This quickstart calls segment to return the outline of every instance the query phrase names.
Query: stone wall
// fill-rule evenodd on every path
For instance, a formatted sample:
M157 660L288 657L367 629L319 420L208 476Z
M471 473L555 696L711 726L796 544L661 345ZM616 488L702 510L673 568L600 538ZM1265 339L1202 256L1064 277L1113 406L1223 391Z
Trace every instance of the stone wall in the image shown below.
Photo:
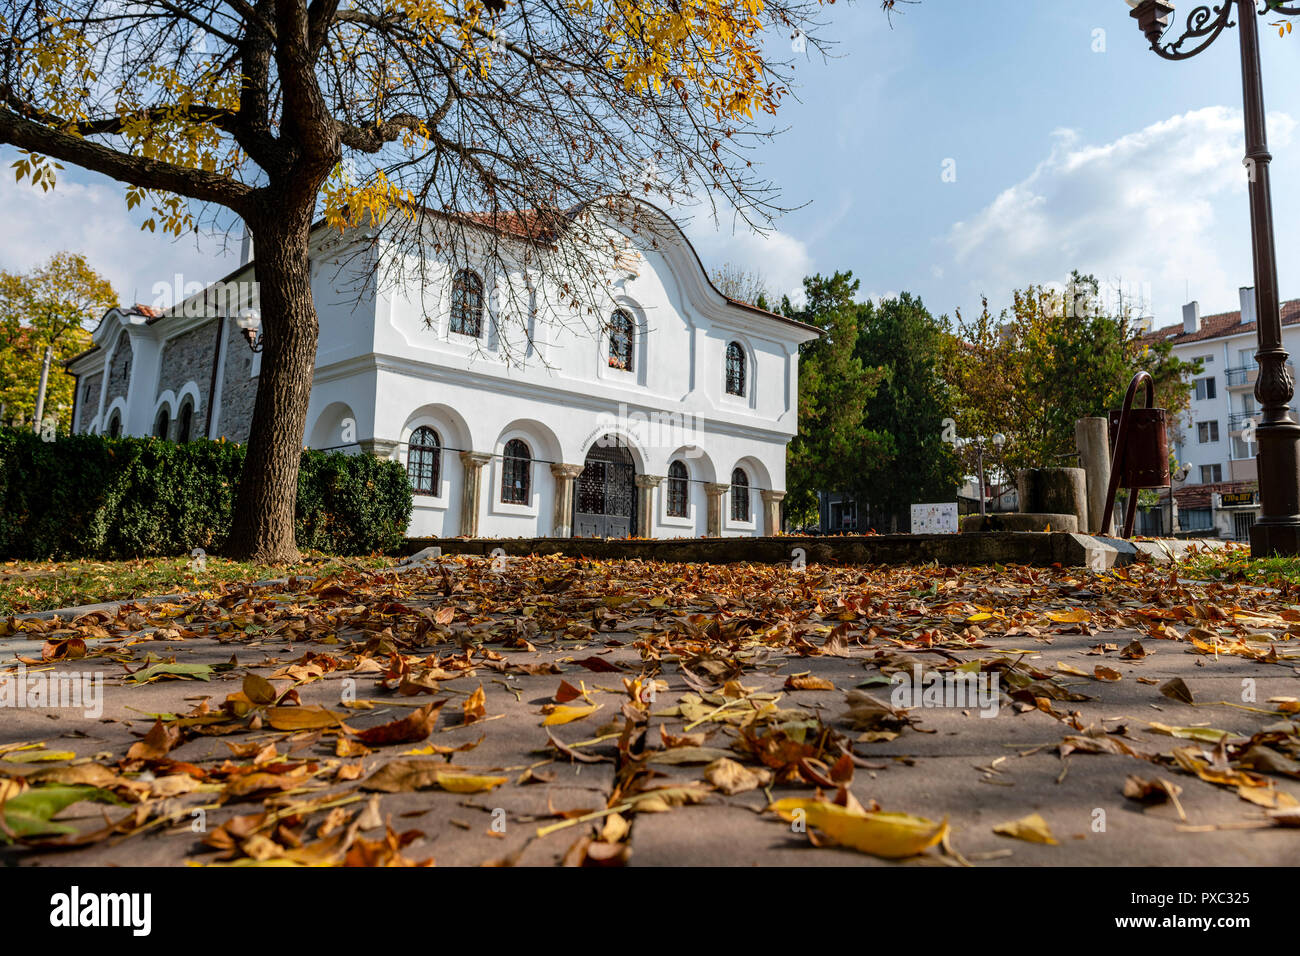
M109 372L108 384L104 402L104 406L106 410L117 397L125 398L129 389L130 374L133 352L128 334L124 330L119 337Z
M198 387L198 397L194 409L192 436L199 437L203 431L213 366L216 330L216 321L214 320L166 341L162 351L158 388L158 396L169 390L178 396L185 386L192 382ZM179 405L174 411L174 416L179 416Z
M250 375L254 356L235 322L229 320L226 324L225 341L226 356L221 391L221 406L215 437L224 437L229 441L242 443L247 440L250 430L258 379Z
M77 397L78 405L78 417L73 427L76 432L80 433L88 431L94 418L97 413L103 374L98 372L87 376L77 383L80 391Z

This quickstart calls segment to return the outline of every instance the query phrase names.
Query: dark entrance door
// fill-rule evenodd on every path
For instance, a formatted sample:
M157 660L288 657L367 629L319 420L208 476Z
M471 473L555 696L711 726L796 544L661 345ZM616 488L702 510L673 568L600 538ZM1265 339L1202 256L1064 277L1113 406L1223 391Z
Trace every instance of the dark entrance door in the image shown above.
M632 457L626 447L599 442L588 452L583 471L577 481L575 504L574 535L581 537L631 537L635 532L635 516L636 492L634 479L635 471Z

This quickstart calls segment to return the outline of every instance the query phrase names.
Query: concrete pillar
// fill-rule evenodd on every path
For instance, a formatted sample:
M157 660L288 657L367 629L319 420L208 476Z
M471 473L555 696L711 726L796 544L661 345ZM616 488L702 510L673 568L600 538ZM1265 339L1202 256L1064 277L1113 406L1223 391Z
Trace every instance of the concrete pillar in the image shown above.
M1111 534L1112 529L1101 529L1110 477L1110 450L1108 420L1103 417L1087 417L1077 420L1075 428L1076 445L1086 477L1086 491L1088 510L1085 532L1095 534Z
M731 486L727 483L710 483L705 483L705 490L708 497L706 517L706 535L712 537L720 537L722 532L723 506L723 500Z
M1089 510L1085 486L1085 470L1080 468L1053 467L1045 468L1025 469L1017 472L1018 496L1021 514L1063 514L1076 516L1078 528L1087 524Z
M461 451L460 456L463 467L464 482L462 494L460 535L473 538L478 536L482 494L482 469L491 459L492 455L470 451Z
M573 532L572 521L574 510L574 497L575 479L584 471L584 466L571 464L553 463L550 467L555 480L555 495L552 534L553 537L572 537Z
M647 538L653 537L655 506L654 508L655 490L663 481L665 477L643 474L639 474L634 477L638 489L637 504L637 536Z
M393 459L399 443L393 440L377 439L364 439L358 443L363 453L382 459Z
M764 533L769 536L775 536L782 533L780 511L780 503L786 495L786 491L768 490L762 490L761 495L764 513Z

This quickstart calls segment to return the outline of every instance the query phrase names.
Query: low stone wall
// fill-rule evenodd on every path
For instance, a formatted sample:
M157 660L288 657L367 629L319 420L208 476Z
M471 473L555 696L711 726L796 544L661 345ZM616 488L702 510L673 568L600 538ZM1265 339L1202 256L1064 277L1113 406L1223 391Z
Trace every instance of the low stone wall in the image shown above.
M538 538L492 539L446 538L408 538L402 553L410 555L428 546L441 548L443 555L461 554L487 556L500 547L509 556L554 554L604 560L637 559L664 562L733 563L742 562L786 564L801 558L809 564L856 565L908 565L935 562L946 565L1020 564L1043 567L1054 565L1107 567L1114 563L1115 550L1085 535L1053 532L995 532L973 534L891 535L814 537L793 536L657 539Z

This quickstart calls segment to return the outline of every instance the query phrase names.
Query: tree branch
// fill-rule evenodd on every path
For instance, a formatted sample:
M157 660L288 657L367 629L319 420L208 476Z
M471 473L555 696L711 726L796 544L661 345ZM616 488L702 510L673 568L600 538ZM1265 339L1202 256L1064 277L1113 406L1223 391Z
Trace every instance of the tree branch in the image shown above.
M0 141L110 176L121 181L143 188L171 192L201 201L220 204L242 215L252 188L220 175L152 159L126 154L70 133L62 132L27 119L8 109L0 109Z

